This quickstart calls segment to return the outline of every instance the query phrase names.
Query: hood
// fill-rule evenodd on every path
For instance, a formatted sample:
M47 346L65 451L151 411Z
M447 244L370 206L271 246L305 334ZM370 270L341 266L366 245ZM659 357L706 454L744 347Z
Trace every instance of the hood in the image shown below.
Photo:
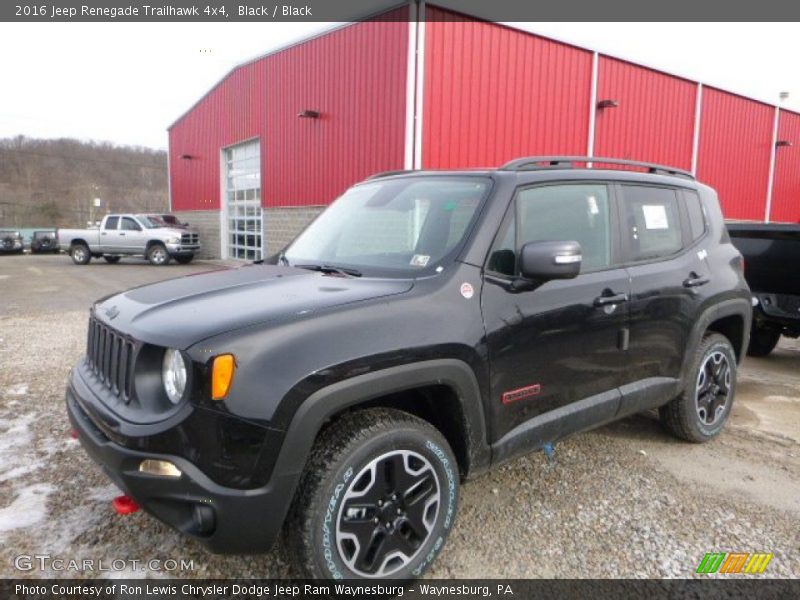
M358 278L348 278L289 267L262 265L249 265L238 268L228 268L192 275L136 288L98 301L94 308L95 316L115 329L145 342L184 349L202 340L225 332L266 322L292 320L331 308L408 292L413 286L413 280Z
M180 238L184 234L193 234L197 233L197 232L188 228L182 228L174 226L167 227L160 227L154 230L161 233Z

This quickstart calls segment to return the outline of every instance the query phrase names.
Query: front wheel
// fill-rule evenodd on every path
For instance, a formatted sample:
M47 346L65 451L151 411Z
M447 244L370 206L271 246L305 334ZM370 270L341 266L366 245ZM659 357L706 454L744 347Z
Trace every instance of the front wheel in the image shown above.
M427 422L401 411L384 409L369 409L343 416L320 434L302 476L285 530L287 545L303 575L312 578L376 578L409 579L418 577L425 572L441 549L454 522L457 508L459 479L457 462L445 438Z
M755 324L752 328L747 352L748 356L761 357L769 355L774 349L778 343L781 335L779 330L761 326Z
M165 246L159 243L155 243L151 245L147 251L147 259L152 265L159 266L167 265L170 261L170 256Z
M193 260L194 256L193 254L188 254L190 255L179 255L174 257L176 261L177 262L182 265L184 265L188 264Z
M737 365L735 353L731 343L726 337L718 333L710 333L703 338L697 349L681 395L658 410L661 419L669 430L678 437L691 442L699 443L708 441L719 434L730 414L735 396Z
M89 263L91 259L91 254L88 247L84 244L80 243L76 243L71 246L70 250L70 254L74 263L80 265L84 265Z

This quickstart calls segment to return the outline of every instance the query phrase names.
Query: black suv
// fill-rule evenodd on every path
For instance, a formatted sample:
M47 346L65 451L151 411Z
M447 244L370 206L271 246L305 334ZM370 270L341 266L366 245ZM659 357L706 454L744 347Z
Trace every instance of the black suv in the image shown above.
M734 403L737 364L748 341L752 307L739 253L730 243L715 192L681 171L649 164L581 157L518 159L495 171L395 172L376 176L349 189L269 264L255 264L145 286L98 301L90 312L87 356L73 369L66 394L69 417L87 451L130 498L158 518L220 552L266 551L284 526L286 542L303 574L315 577L416 577L432 564L455 520L460 481L577 432L656 407L667 428L686 441L705 442L720 433ZM621 164L622 170L581 168L588 161Z
M34 231L31 239L31 243L30 247L31 253L35 253L60 252L56 230L50 230Z
M5 230L0 230L0 253L9 253L20 254L24 252L23 237L19 231Z

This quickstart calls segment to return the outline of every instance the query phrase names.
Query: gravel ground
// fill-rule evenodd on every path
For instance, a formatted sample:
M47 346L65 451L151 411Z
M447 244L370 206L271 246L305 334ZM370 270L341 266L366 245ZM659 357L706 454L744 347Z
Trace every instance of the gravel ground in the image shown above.
M741 373L739 395L730 424L721 436L707 445L684 444L666 435L652 415L640 415L559 443L552 464L540 453L522 458L463 486L459 516L450 540L431 572L431 577L690 577L706 551L774 552L765 576L800 578L800 343L783 340L779 349L767 359L748 359ZM127 569L113 576L250 577L284 577L292 574L279 546L268 555L217 557L141 512L123 518L114 514L109 502L118 493L71 436L63 404L63 391L69 368L80 359L85 341L86 310L67 303L62 311L24 301L32 277L0 262L0 285L16 307L0 316L0 577L97 576L92 572L17 571L13 559L20 554L43 554L68 560L165 559L192 560L194 568L170 573ZM75 272L47 262L60 273L47 286L82 285ZM136 277L157 279L167 276L163 270L136 265Z

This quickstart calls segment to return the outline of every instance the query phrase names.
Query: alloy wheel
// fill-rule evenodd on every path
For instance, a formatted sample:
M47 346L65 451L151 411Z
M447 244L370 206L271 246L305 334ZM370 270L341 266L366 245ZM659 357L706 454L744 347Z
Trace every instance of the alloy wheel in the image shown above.
M153 250L151 254L152 258L155 263L160 265L164 263L166 259L166 252L160 247Z
M695 402L697 414L703 424L707 426L713 426L720 420L724 413L728 402L731 386L731 370L728 357L718 350L709 354L704 360L699 371L696 386Z
M396 450L381 455L370 462L351 480L340 507L336 525L336 542L340 557L351 571L361 577L386 577L396 572L413 560L428 539L436 521L441 502L441 489L439 479L430 461L416 451Z

